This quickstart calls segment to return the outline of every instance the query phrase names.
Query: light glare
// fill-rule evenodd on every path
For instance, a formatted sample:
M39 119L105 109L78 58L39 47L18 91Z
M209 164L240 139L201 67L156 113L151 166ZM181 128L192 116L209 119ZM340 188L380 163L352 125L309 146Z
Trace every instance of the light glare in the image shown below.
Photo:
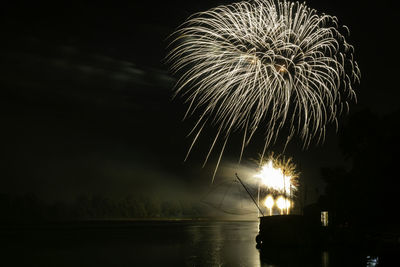
M280 168L274 168L272 160L269 160L263 167L262 165L261 171L253 177L255 177L260 178L263 185L265 185L268 189L275 190L279 192L290 192L291 190L291 177L287 175L284 174L282 169Z
M275 202L273 197L271 196L273 195L268 195L266 198L265 202L265 206L269 209L271 209L274 205Z

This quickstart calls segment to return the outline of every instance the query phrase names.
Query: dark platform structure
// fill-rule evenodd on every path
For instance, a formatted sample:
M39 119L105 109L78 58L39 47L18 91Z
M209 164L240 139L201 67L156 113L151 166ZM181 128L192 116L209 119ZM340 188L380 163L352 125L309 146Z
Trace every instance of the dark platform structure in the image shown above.
M325 229L316 221L311 221L306 217L302 215L275 215L273 216L264 216L260 217L259 233L256 238L256 241L259 246L292 246L307 245L311 246L324 243L325 239Z

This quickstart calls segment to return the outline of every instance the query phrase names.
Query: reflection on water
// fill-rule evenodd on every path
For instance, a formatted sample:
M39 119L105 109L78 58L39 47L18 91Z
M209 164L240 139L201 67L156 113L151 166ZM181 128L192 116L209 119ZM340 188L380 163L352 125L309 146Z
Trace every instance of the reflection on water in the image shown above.
M322 251L321 255L322 255L321 259L322 267L329 267L329 252L327 251Z
M366 267L374 267L378 266L379 262L379 257L375 256L376 257L371 256L367 256L366 259L367 259L366 263L367 263Z
M258 222L214 222L212 223L201 223L197 225L188 225L185 230L189 241L185 249L186 258L185 265L188 266L260 266L260 261L259 254L255 246L254 238L258 230Z
M301 266L307 266L336 267L354 267L358 266L363 267L372 267L383 266L379 264L379 257L375 256L367 256L361 251L355 248L345 248L337 247L326 250L322 250L317 248L309 249L311 248L290 248L280 249L276 248L262 249L260 251L260 262L263 267L272 267ZM389 264L385 266L398 266Z
M90 224L67 224L55 227L38 227L10 232L0 229L5 260L11 260L14 266L111 266L230 266L293 267L297 266L322 267L356 266L369 267L381 266L381 258L356 250L338 248L329 250L298 248L270 248L257 249L254 239L258 232L258 222L190 222L134 222L122 223L98 222Z

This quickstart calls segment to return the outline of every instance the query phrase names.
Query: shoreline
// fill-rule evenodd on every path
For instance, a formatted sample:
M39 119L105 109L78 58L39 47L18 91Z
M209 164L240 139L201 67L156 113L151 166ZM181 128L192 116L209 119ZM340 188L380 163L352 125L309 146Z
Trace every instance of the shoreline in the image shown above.
M12 221L6 222L4 221L0 223L0 230L4 230L33 229L38 229L72 227L86 228L95 227L120 227L148 223L173 223L218 222L258 222L258 219L253 220L251 219L237 219L213 217L202 217L200 218L128 218L116 218L94 219L67 220L31 221Z

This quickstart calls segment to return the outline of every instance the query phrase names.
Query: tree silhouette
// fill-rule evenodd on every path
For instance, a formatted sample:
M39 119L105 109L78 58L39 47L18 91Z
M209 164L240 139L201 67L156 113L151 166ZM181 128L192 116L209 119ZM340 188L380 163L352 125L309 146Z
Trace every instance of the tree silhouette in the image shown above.
M399 131L396 127L400 124L400 110L383 117L378 117L368 110L364 110L351 116L346 124L340 132L340 148L344 155L352 161L351 169L347 171L342 168L330 169L322 169L321 176L327 182L326 193L326 201L334 213L338 222L348 221L355 225L377 225L385 223L399 221L391 214L397 209L398 173L397 161L400 145Z

